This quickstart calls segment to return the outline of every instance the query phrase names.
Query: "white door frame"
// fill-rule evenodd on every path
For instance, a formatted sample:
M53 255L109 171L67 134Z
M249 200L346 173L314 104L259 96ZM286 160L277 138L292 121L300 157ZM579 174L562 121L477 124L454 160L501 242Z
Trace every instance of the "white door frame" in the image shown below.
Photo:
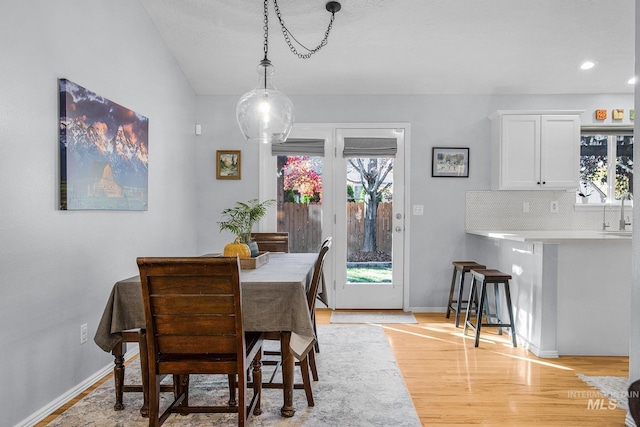
M410 310L410 259L409 255L410 241L410 208L411 204L410 191L410 160L411 123L393 122L389 123L295 123L289 137L325 139L325 159L323 163L323 176L332 182L335 174L336 144L336 129L387 129L394 128L404 131L404 207L404 235L402 268L403 282L403 311ZM260 144L259 155L259 195L260 201L276 197L276 181L272 177L276 167L276 159L271 154L271 144ZM323 187L323 237L335 236L335 198L337 194L336 189ZM335 308L335 251L329 251L324 268L327 285L329 308ZM259 231L274 231L276 226L276 207L271 207L259 225Z

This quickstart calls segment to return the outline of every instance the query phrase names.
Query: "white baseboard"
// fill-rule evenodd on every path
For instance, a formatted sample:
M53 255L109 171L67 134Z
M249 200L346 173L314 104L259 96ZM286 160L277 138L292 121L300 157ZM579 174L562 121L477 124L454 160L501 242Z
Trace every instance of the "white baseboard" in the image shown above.
M114 364L110 363L83 381L34 413L17 424L13 427L32 427L43 420L58 409L79 395L98 381L113 372ZM138 354L138 349L136 345L135 347L124 355L125 361L127 361Z
M446 311L446 307L411 307L410 306L409 311L416 313L445 313Z

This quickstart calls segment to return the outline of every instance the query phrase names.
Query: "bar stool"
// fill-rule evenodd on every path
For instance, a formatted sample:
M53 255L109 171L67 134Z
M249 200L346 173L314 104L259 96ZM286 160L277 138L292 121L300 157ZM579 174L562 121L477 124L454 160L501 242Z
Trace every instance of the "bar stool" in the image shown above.
M450 318L450 314L453 310L455 314L455 326L459 328L460 311L468 309L468 301L463 300L463 294L465 274L469 272L473 269L485 269L486 266L473 261L453 261L453 273L452 277L447 309L446 318ZM453 299L456 286L459 282L457 295L457 299ZM464 307L462 303L466 304Z
M501 335L503 327L509 327L511 332L513 347L517 347L515 326L510 293L509 282L512 276L493 269L472 269L470 272L472 276L471 285L468 302L469 307L475 306L475 326L471 320L471 309L467 310L465 321L464 334L465 336L468 327L473 328L476 332L474 347L478 347L482 327L498 327ZM510 323L503 323L501 317L499 287L502 283L504 290L504 295L506 299ZM496 310L495 313L490 313L487 297L487 284L494 284L495 306ZM495 319L497 323L489 323L490 319ZM486 318L487 323L483 323L483 314ZM480 293L480 300L476 301ZM479 293L477 290L479 285Z

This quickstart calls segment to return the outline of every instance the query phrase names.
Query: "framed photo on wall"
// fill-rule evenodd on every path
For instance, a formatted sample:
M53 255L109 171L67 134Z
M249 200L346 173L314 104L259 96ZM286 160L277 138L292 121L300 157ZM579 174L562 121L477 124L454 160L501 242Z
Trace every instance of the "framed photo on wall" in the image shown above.
M241 150L216 150L216 179L241 180Z
M432 147L432 177L469 177L469 148L463 147Z

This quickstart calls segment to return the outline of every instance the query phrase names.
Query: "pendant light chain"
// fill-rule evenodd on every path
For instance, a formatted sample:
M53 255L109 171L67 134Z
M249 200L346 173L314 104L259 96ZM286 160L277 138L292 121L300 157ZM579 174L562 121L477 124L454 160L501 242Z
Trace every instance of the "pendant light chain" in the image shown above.
M264 16L263 20L264 38L264 48L263 46L265 56L264 57L265 60L267 60L268 52L268 0L264 0L264 8L263 12Z
M330 10L331 14L330 22L322 40L313 50L306 47L296 39L290 31L286 27L283 20L276 0L274 0L274 6L281 28L284 38L291 51L301 59L308 59L328 43L328 39L335 16L335 11ZM291 41L292 39L300 46L309 53L299 53ZM269 0L265 0L265 9L267 2ZM265 16L266 18L266 11Z

